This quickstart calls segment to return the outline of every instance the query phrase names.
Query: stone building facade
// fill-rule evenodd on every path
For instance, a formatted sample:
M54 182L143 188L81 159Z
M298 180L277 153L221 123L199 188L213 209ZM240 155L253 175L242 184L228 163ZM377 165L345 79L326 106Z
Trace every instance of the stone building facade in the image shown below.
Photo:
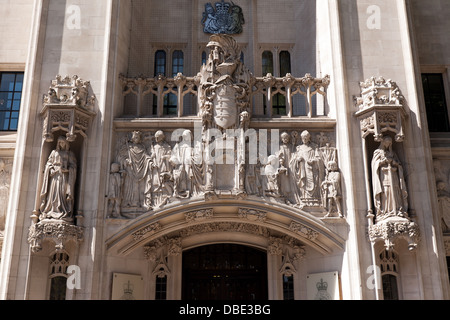
M0 225L2 236L0 291L1 299L105 300L128 299L156 300L233 299L304 300L308 299L389 300L449 300L450 212L450 131L448 107L450 102L450 42L448 38L450 6L445 0L375 0L282 0L241 0L234 2L132 0L126 1L33 0L8 2L1 7L0 60Z

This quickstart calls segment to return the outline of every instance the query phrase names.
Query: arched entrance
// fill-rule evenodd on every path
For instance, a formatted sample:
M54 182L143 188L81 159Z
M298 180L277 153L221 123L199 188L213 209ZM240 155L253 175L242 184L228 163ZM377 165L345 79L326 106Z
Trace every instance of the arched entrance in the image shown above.
M267 256L266 252L245 246L233 244L216 244L196 248L183 252L183 270L182 277L183 281L182 296L183 300L267 300L268 296L267 283Z

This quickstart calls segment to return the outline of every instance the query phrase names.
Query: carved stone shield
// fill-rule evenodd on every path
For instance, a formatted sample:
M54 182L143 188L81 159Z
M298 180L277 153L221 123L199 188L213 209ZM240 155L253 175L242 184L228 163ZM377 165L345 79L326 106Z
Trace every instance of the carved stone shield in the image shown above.
M224 129L228 129L232 127L237 123L238 115L236 97L236 90L233 86L221 85L216 90L216 95L214 99L214 118L217 125Z

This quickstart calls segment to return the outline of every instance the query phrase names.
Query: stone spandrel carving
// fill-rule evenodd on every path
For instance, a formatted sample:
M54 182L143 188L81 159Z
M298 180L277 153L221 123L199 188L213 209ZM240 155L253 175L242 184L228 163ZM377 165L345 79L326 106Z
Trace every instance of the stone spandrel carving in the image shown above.
M52 219L61 220L69 222L74 222L74 216L75 185L77 174L77 161L75 155L70 149L69 143L65 137L60 137L57 142L56 149L51 152L45 167L42 186L40 194L41 203L40 210L40 220Z

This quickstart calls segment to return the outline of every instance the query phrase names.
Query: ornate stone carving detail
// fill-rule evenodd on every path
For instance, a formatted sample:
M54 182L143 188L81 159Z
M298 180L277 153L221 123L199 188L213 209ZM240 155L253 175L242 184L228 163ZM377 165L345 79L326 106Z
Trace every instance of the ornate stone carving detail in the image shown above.
M144 236L151 235L157 232L162 228L161 224L157 222L140 229L132 234L133 239L136 241L137 241L141 240Z
M95 116L94 108L95 104L95 97L90 94L90 82L83 80L76 75L71 78L67 76L64 78L58 75L52 82L47 95L44 96L43 103L44 107L40 115L44 118L43 137L46 142L52 142L54 139L54 132L61 130L66 132L67 141L72 142L76 140L76 134L80 134L86 138L88 129L90 122Z
M405 100L401 93L397 84L391 80L387 80L382 77L378 78L373 77L360 84L361 88L361 97L356 98L356 103L359 110L355 115L360 119L362 135L363 138L370 134L374 134L374 140L380 142L383 135L387 132L391 132L395 134L395 141L400 142L404 140L403 119L407 116L404 108Z
M267 212L253 209L241 208L239 208L238 212L238 216L243 219L246 219L250 221L253 221L266 222Z
M213 209L201 209L203 210L190 211L192 212L185 213L185 218L187 222L198 222L213 218Z
M179 256L182 252L181 237L173 237L175 238L171 238L167 239L168 255L169 256Z
M78 244L83 241L84 233L84 229L81 227L72 225L68 223L57 221L51 221L44 223L40 223L34 224L30 227L28 237L28 243L30 244L32 252L39 252L42 248L42 244L44 240L49 240L54 242L57 250L63 250L68 242L73 241Z
M203 13L202 24L204 27L204 32L210 34L238 34L242 33L245 22L244 17L242 12L242 8L232 2L230 3L226 2L223 0L220 2L216 2L214 6L210 3L206 3L205 8L205 12Z
M267 237L269 236L269 232L267 228L255 225L243 223L229 222L217 222L211 223L190 226L180 231L179 235L184 238L198 234L206 233L219 232L239 232L252 234Z
M315 241L314 240L319 236L319 232L316 231L302 224L292 221L289 227L289 229L293 232L294 232L307 239Z
M283 250L283 239L278 237L270 237L267 249L268 254L273 255L281 255Z
M405 218L392 218L376 224L369 227L369 235L370 241L374 242L378 240L383 240L387 249L392 250L395 244L395 240L399 238L403 238L407 240L409 245L409 250L414 250L417 246L420 240L420 231L418 225L414 222L410 221Z
M112 218L132 218L171 205L192 199L202 199L208 201L223 198L245 199L249 197L256 197L326 215L342 217L340 177L337 155L337 149L333 146L334 134L291 131L282 133L283 144L277 149L271 143L280 139L278 130L273 130L271 138L267 138L267 129L259 133L249 127L252 119L252 109L253 94L264 94L269 102L277 92L283 91L289 104L295 94L308 95L308 102L316 94L324 95L331 78L327 76L321 79L307 75L303 78L295 78L288 74L283 78L275 78L269 75L263 78L255 78L241 60L239 44L229 35L213 34L207 46L211 50L197 77L191 78L179 74L173 79L161 77L154 79L140 77L134 80L121 77L124 95L137 94L138 108L145 95L152 93L157 96L159 117L166 90L174 93L177 85L179 114L186 86L191 82L189 93L197 94L199 122L195 126L194 132L182 129L164 132L148 132L118 133L115 159L112 164L118 163L120 168L110 171L110 187L113 191L109 197L110 206L108 216ZM269 153L268 146L273 147Z

